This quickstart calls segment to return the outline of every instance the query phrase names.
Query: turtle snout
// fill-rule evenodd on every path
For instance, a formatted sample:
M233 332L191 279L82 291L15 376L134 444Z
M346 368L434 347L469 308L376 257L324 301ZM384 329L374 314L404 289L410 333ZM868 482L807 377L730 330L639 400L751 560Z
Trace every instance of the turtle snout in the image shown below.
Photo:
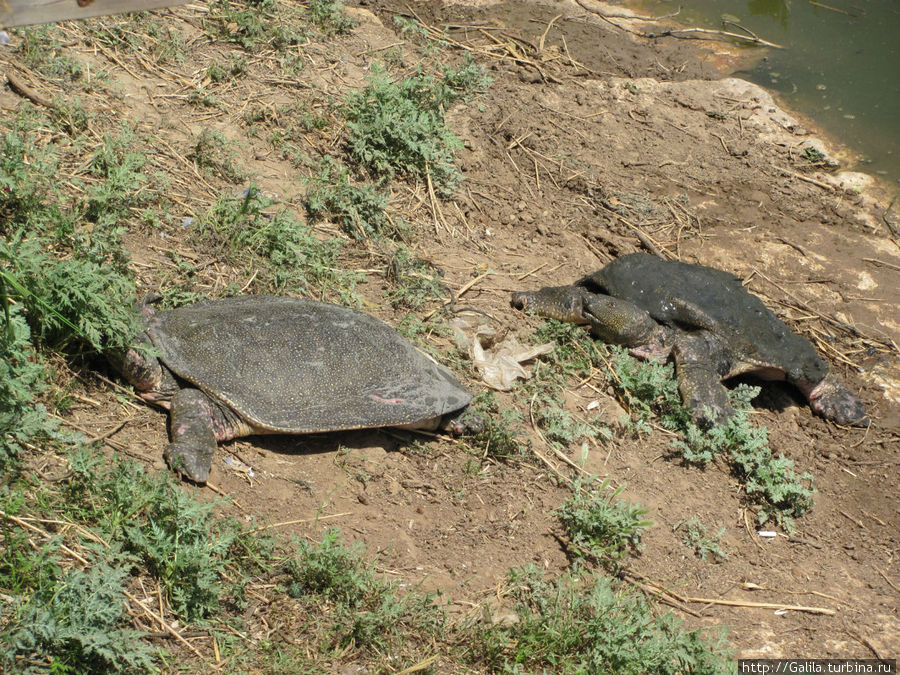
M511 296L511 306L520 310L525 310L528 308L530 300L530 294L526 292L513 292Z

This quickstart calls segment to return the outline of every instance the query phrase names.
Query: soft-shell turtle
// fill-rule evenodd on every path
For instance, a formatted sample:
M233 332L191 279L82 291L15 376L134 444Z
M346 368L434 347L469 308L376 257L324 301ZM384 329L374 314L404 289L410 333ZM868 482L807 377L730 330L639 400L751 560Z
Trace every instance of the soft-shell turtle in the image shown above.
M448 370L430 360L386 324L356 310L316 301L283 297L249 296L221 299L158 313L146 303L140 306L147 324L142 340L150 343L150 350L130 350L112 361L144 399L169 409L171 443L164 454L171 467L196 483L206 482L217 442L252 434L297 434L389 426L428 428L443 427L459 433L477 428L478 420L461 421L460 414L472 398ZM143 356L141 351L158 354L158 358Z
M752 373L766 379L788 380L806 396L812 409L821 416L840 424L869 425L863 403L833 374L808 340L794 333L755 296L748 292L737 277L715 268L661 259L647 254L637 253L617 258L597 272L570 285L512 293L512 306L532 310L541 316L590 325L593 335L606 342L626 346L637 356L665 361L670 355L674 358L681 396L698 421L706 427L730 416L733 412L722 380L743 373Z

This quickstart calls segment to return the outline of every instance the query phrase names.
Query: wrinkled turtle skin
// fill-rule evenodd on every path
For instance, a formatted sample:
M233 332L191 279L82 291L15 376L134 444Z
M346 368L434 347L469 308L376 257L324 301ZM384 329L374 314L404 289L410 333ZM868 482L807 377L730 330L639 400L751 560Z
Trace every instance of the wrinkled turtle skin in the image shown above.
M464 411L471 398L448 369L431 361L386 324L361 312L332 304L286 297L246 296L212 301L157 313L147 302L139 306L147 326L142 338L150 349L133 349L110 360L145 399L170 410L170 444L164 454L171 467L193 482L206 483L217 443L250 434L299 434L391 426L414 428L443 428L456 433L478 431L480 420Z
M787 380L806 396L814 412L835 423L867 426L869 422L863 403L833 374L808 340L794 333L756 296L748 292L734 275L709 267L661 259L647 254L638 253L621 256L597 272L569 285L512 293L513 307L528 309L542 316L591 326L592 334L606 342L628 347L635 356L663 361L673 357L683 401L693 412L697 422L706 427L728 418L733 412L722 380L747 372L768 379Z

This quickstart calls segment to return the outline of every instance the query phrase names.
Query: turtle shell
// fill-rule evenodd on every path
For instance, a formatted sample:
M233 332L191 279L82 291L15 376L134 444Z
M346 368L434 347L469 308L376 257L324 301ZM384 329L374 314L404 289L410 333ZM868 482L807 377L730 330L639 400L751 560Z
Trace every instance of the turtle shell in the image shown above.
M164 365L177 375L225 404L255 427L283 433L304 433L411 424L461 409L472 399L449 370L435 363L383 322L353 309L310 300L265 296L243 296L207 302L159 313L149 320L147 332Z
M637 253L619 257L594 274L581 280L578 284L598 287L611 296L627 300L642 308L659 322L683 328L707 328L722 338L736 357L747 363L782 371L792 380L820 381L827 373L828 367L807 339L794 333L756 296L747 291L737 277L724 271L700 265L664 260L648 254ZM685 304L697 310L694 316L683 308Z

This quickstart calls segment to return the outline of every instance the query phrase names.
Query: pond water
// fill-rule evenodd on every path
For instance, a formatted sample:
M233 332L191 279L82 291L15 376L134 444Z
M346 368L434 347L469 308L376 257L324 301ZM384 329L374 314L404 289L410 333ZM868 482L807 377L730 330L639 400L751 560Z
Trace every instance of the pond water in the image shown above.
M673 12L683 5L677 20L684 25L740 32L740 28L722 21L736 22L763 39L781 45L786 49L766 49L766 56L751 68L733 73L775 91L789 107L810 117L823 130L861 155L862 159L854 168L881 176L895 185L900 183L900 2L896 0L693 0L687 3L669 0L642 0L642 10L658 15Z

